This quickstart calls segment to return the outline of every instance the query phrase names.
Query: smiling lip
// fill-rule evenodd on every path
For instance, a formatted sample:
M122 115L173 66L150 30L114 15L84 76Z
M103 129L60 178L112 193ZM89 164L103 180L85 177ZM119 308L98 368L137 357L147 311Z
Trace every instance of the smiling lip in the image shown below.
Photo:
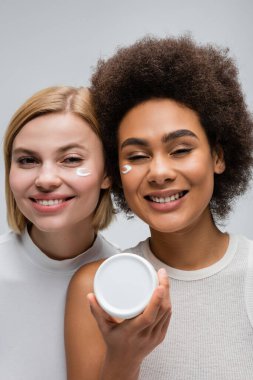
M179 190L181 191L176 190L175 191L159 192L153 193L148 195L144 197L149 203L151 207L157 210L164 211L168 211L172 210L181 204L181 199L189 192L186 190Z
M32 201L32 205L34 209L38 211L43 213L54 212L58 211L66 207L69 203L74 197L75 196L67 196L59 195L55 194L55 195L50 194L46 195L47 194L43 195L40 194L40 195L28 198Z

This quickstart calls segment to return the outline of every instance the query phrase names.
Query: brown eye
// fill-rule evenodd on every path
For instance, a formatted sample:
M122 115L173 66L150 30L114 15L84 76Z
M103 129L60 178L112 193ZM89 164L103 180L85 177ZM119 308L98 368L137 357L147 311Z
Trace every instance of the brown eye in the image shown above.
M84 160L80 157L76 156L70 156L66 158L62 161L63 163L71 166L72 165L74 166L78 164Z
M21 166L30 166L35 165L39 162L38 161L36 158L32 157L28 156L30 157L21 157L16 160L17 163Z

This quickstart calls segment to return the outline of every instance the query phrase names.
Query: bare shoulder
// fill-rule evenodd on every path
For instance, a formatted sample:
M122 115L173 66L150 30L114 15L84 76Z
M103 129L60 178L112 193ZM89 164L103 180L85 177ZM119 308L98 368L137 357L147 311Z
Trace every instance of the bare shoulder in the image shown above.
M93 283L95 275L95 274L97 270L104 260L104 259L97 261L87 264L83 266L79 269L75 273L72 278L69 285L69 291L72 289L79 290L77 289L82 289L86 294L90 292L93 292Z

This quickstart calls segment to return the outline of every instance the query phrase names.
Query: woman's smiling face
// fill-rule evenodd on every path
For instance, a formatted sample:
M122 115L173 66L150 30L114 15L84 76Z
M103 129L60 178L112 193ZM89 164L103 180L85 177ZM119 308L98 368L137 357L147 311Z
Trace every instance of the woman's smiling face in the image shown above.
M79 225L90 228L94 211L97 205L101 188L108 188L110 183L104 172L104 161L102 145L98 137L93 131L87 122L70 113L55 113L38 117L27 123L16 136L13 143L10 176L10 186L15 198L18 207L23 214L39 231L55 231Z
M119 164L124 192L127 202L132 211L148 224L154 230L170 233L189 229L199 221L203 222L203 216L210 218L209 205L212 196L214 185L214 173L222 173L225 167L222 157L211 151L207 137L198 117L197 113L181 104L169 99L157 99L147 101L136 106L129 111L121 121L118 132L119 152Z

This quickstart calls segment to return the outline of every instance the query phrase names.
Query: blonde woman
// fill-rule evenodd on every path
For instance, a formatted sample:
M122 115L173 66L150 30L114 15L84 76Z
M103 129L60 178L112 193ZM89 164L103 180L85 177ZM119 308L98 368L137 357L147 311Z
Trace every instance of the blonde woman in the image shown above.
M36 93L19 108L11 120L6 132L4 142L4 151L6 174L6 193L8 221L12 231L0 237L0 378L11 380L62 380L66 378L63 328L65 296L69 281L74 272L83 264L112 255L118 250L99 234L98 230L104 228L110 223L113 213L110 195L110 180L106 172L100 133L91 104L88 90L84 88L60 87L51 87Z

